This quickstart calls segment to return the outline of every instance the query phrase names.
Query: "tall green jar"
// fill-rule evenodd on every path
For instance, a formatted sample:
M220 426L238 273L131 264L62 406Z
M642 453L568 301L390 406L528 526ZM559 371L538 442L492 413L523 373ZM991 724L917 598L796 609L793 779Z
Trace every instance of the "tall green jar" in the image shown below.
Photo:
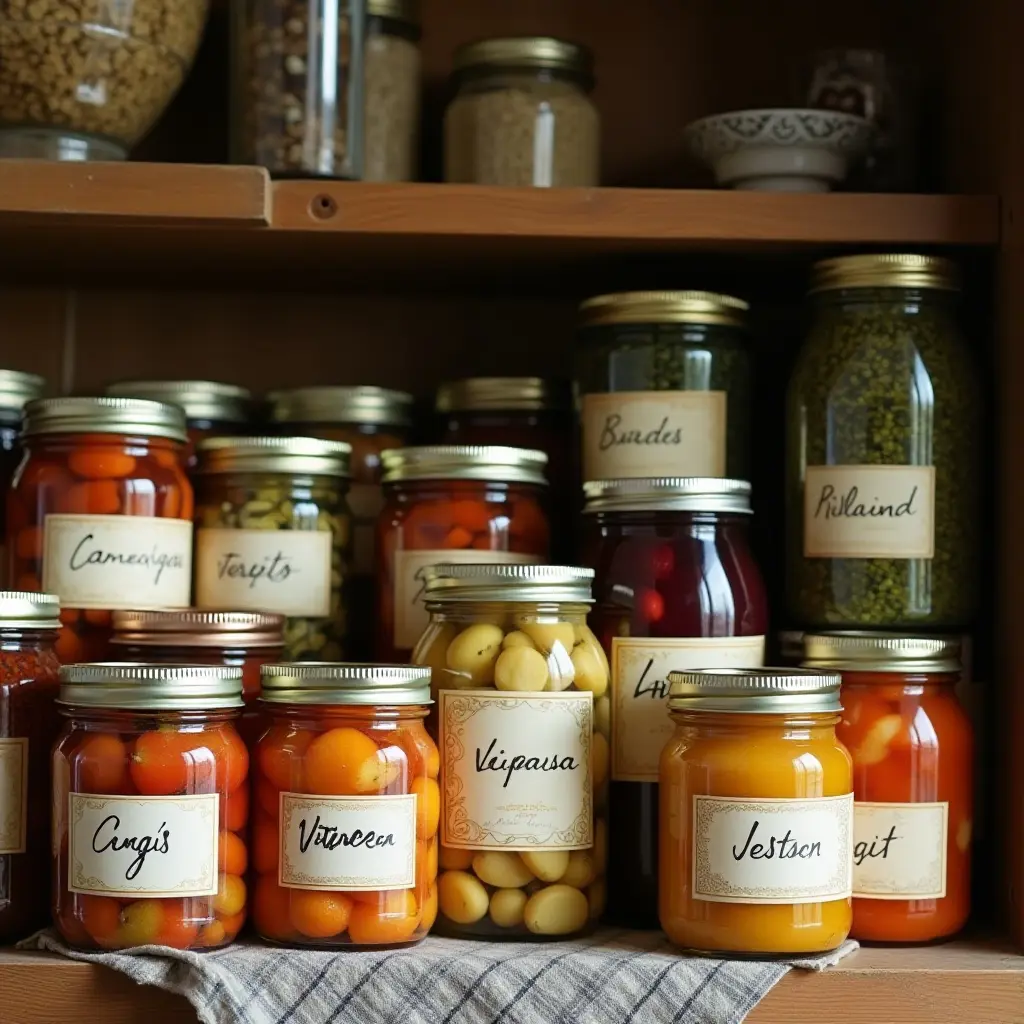
M801 626L888 627L961 627L969 625L975 611L979 401L973 365L955 322L955 302L959 286L956 267L947 260L928 256L893 254L852 256L820 262L812 269L813 323L792 378L788 395L787 588L790 613Z

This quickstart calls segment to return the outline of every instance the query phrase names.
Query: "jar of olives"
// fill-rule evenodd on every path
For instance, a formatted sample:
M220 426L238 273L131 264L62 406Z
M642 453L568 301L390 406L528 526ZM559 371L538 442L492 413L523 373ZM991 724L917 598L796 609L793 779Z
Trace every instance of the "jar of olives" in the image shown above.
M346 501L349 473L350 445L313 438L208 438L198 446L195 564L195 603L198 608L226 611L267 611L285 615L284 656L290 660L338 660L342 653L347 623L346 583L350 559L351 517Z
M437 703L436 731L441 752L441 812L437 931L451 936L517 939L576 936L590 929L604 909L607 847L606 806L609 756L608 664L598 641L587 625L592 569L541 565L447 564L429 568L424 585L430 621L413 654L413 662L431 667L431 691Z

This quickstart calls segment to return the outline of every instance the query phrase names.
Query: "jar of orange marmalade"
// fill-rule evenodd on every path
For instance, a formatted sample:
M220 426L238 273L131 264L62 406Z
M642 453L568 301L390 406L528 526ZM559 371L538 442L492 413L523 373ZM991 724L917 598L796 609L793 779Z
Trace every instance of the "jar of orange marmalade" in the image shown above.
M829 951L841 945L850 930L853 814L851 757L835 735L840 712L838 675L802 670L724 668L670 673L669 709L676 730L662 752L660 771L660 810L659 905L661 926L673 943L702 952L762 958Z
M865 632L807 634L804 639L805 664L841 673L844 711L836 733L854 757L854 797L853 938L875 942L921 943L951 936L965 925L970 911L970 862L973 810L972 790L973 736L971 725L953 690L961 675L960 638L910 636Z
M253 865L257 874L253 906L253 921L262 938L291 945L331 947L391 947L419 942L434 924L438 903L439 752L422 724L430 702L430 668L388 665L290 663L263 667L261 702L269 716L269 727L256 745Z

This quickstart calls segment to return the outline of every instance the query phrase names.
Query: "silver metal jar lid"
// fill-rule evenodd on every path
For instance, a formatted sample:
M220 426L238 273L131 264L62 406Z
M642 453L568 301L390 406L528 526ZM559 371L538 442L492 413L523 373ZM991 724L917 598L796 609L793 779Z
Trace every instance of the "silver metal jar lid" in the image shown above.
M492 602L517 601L542 602L592 603L591 586L595 574L593 569L579 567L525 564L486 563L442 564L426 567L424 596L427 601Z
M21 591L0 591L0 631L25 629L32 630L45 630L58 629L61 625L59 617L60 607L59 596L48 593Z
M351 424L408 427L412 421L413 396L407 393L374 386L317 386L275 391L268 396L271 405L270 420L277 423L304 423Z
M723 668L670 672L669 708L673 710L776 714L834 712L842 710L839 698L841 679L838 674L802 669L768 668Z
M198 458L197 473L202 474L261 472L318 475L346 478L350 476L351 447L347 442L331 441L306 437L212 437L200 441L196 447Z
M20 416L26 403L40 397L45 389L46 383L43 377L38 375L16 370L0 370L0 411L6 414Z
M188 420L217 420L234 423L244 423L248 421L252 404L252 393L241 386L212 381L194 380L133 380L118 382L108 385L106 392L109 396L142 398L173 404L183 408Z
M431 668L402 665L343 663L319 663L302 662L263 665L261 669L261 698L269 703L301 704L376 705L393 706L430 704Z
M444 382L438 389L435 401L435 410L441 413L475 411L515 411L570 410L572 405L571 390L567 381L551 380L538 377L478 377Z
M180 442L187 441L186 417L182 407L161 402L141 399L102 396L98 397L64 397L37 399L26 404L23 433L26 437L47 434L109 433L165 438Z
M752 510L750 502L751 486L748 481L702 477L660 477L589 481L584 483L585 513L613 511L665 511L750 514Z
M382 483L389 483L410 480L468 480L499 483L523 483L539 485L546 485L545 469L548 461L546 453L537 450L500 446L445 445L390 449L381 453Z
M869 631L805 632L803 639L803 666L830 671L855 671L889 673L954 673L962 670L960 636L942 636L900 635Z
M242 667L179 665L151 665L109 662L105 663L84 663L62 667L60 673L61 685L59 701L67 705L135 710L191 710L200 711L242 707Z
M217 611L185 609L166 611L133 611L115 610L112 616L113 630L112 643L147 646L168 645L191 647L280 647L283 643L284 616L277 613Z

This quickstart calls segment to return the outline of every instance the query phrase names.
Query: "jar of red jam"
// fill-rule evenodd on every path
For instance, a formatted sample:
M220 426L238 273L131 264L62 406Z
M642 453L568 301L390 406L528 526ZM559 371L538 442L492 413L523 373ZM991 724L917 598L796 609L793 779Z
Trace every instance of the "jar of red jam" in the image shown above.
M50 594L0 591L0 945L23 938L47 923L49 907L50 751L60 726L55 704L59 666L54 647L60 626L58 598Z
M658 928L658 801L659 757L674 728L668 714L668 672L718 667L747 668L763 665L768 613L763 579L749 548L750 486L746 481L709 478L633 478L585 484L585 563L595 568L595 603L589 620L607 655L611 669L610 691L594 705L597 722L610 716L611 752L609 815L616 825L610 830L607 920L628 927Z
M249 812L248 752L235 727L242 704L241 668L183 665L150 666L110 663L70 665L61 670L60 710L68 720L53 750L53 918L67 944L80 949L121 949L153 944L181 949L218 947L232 941L245 922L248 896L244 877L249 860L245 828Z
M377 535L376 650L379 661L405 661L426 628L429 617L423 599L426 568L434 564L459 562L521 564L545 562L550 546L549 522L544 509L546 456L542 451L500 446L448 445L397 449L382 453L385 506L379 518Z
M960 638L863 632L808 633L804 638L805 665L841 673L843 714L836 733L853 757L854 796L853 937L867 942L922 943L949 937L966 925L970 909L970 866L973 825L973 783L974 747L972 725L953 692L961 675Z

